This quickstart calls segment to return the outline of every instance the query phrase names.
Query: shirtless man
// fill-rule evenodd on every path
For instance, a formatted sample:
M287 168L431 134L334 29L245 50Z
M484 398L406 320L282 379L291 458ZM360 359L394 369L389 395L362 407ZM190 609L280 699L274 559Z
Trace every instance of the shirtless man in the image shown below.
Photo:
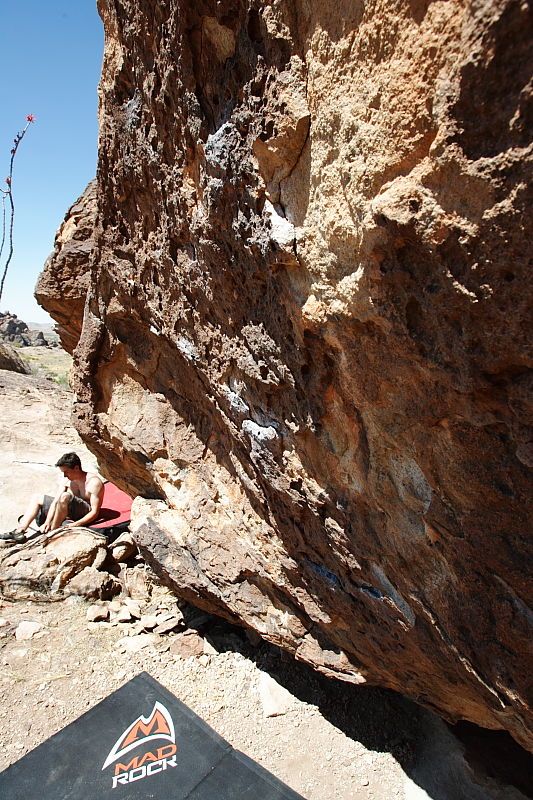
M64 527L72 528L86 526L98 518L103 500L104 484L97 474L85 472L82 468L80 459L76 453L70 452L61 456L56 465L61 471L65 479L59 492L55 497L48 495L37 495L32 498L17 528L9 533L0 534L0 538L22 542L26 540L25 533L33 521L37 521L39 532L45 533L60 527L66 519L71 520Z

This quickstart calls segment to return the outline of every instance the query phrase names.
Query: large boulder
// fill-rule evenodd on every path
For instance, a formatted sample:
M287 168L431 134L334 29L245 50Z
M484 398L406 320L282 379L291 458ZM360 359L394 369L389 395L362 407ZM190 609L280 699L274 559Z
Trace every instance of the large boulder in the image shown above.
M31 369L29 365L19 354L15 349L15 348L5 343L0 342L0 370L4 370L21 374L26 375L31 373Z
M106 599L121 591L121 584L111 575L102 569L107 554L105 537L84 528L70 530L65 529L32 538L24 544L15 544L4 541L0 556L0 595L13 600L38 599L71 594Z
M249 0L99 1L107 38L100 93L100 147L94 223L69 222L77 245L63 228L37 294L64 331L64 343L75 350L76 426L113 480L147 499L135 503L135 538L145 557L173 588L197 604L244 624L331 676L392 687L454 719L465 718L490 728L507 728L524 746L533 747L532 718L526 694L531 668L524 656L530 637L527 522L531 463L531 353L527 348L531 180L530 4L512 0L483 0L475 3L300 0L262 4Z

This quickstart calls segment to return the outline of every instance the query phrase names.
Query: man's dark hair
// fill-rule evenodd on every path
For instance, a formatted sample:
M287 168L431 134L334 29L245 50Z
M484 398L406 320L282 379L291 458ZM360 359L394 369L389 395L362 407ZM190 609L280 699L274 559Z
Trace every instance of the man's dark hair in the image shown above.
M58 460L55 466L60 467L64 466L73 469L77 468L81 470L81 461L78 455L74 452L70 452L61 456Z

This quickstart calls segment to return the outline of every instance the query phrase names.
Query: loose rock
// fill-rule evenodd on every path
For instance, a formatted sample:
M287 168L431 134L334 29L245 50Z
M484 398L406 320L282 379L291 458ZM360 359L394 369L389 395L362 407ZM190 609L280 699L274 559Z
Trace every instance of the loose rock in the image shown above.
M155 627L154 632L160 634L164 634L172 631L183 624L183 617L175 615L161 622Z
M137 652L149 646L154 646L159 640L155 634L145 633L129 637L124 637L118 640L117 645L120 648L132 653Z
M109 610L107 606L98 604L92 604L88 609L86 613L87 620L92 622L103 621L109 619Z
M109 547L110 554L115 561L120 562L126 562L136 555L137 551L136 545L130 533L124 533L115 540Z
M141 609L139 603L135 600L129 597L124 597L123 602L124 604L130 612L131 616L137 619L141 619Z
M142 615L140 619L140 624L145 630L150 630L154 629L157 625L157 617L154 615Z
M175 655L185 658L193 656L198 657L203 654L203 639L195 633L191 631L190 630L173 638L170 644L170 652Z
M15 631L15 635L16 639L21 641L28 640L32 639L36 633L40 631L42 626L39 622L28 620L20 622Z
M290 693L272 678L268 673L261 672L258 683L258 693L263 709L264 717L272 717L282 715L289 711L294 701L294 699Z
M89 598L109 599L120 592L122 587L118 580L109 573L98 570L93 567L87 567L69 581L64 590L65 594L71 594L83 596Z

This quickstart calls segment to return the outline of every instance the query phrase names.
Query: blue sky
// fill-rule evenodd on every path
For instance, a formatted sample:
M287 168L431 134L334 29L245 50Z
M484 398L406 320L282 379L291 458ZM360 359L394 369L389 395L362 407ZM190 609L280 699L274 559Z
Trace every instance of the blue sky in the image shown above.
M9 269L0 306L1 311L9 310L26 322L46 322L50 319L33 298L34 285L46 259L53 247L55 233L70 205L77 199L96 172L97 144L97 90L103 54L103 27L96 9L96 0L0 0L0 55L3 67L0 82L0 179L2 186L9 169L10 152L15 134L24 127L27 114L32 113L36 118L19 147L14 166L13 191L15 205L14 256ZM3 273L6 248L0 266Z

